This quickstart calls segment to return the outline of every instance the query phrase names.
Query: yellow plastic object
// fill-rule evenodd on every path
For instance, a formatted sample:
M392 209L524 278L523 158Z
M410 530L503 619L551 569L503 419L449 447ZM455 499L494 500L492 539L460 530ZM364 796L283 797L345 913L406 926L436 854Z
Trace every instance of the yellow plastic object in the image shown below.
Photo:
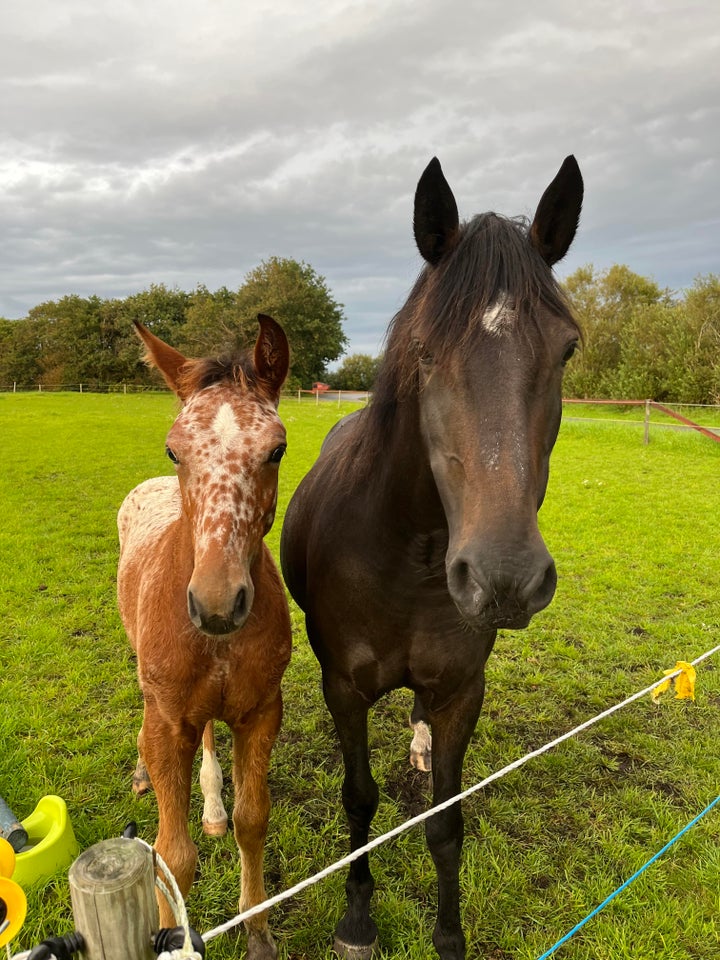
M14 850L11 844L4 838L0 836L0 877L11 878L14 871L16 858Z
M78 854L79 850L64 800L58 796L50 795L41 798L35 810L22 824L28 834L28 845L16 854L15 867L12 880L26 887L48 878L60 870L69 867Z
M27 902L24 892L20 886L9 878L15 868L16 858L13 848L4 838L0 838L0 923L7 921L8 925L0 934L0 948L6 945L19 931L24 921L27 910Z

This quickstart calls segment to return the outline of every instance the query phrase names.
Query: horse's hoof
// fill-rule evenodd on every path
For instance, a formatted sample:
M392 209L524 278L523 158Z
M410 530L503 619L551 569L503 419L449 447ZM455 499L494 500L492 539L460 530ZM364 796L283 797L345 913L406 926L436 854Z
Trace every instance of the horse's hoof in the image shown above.
M422 772L431 772L432 766L432 737L429 725L423 721L419 721L414 724L411 719L410 725L413 730L413 736L410 748L410 762L413 767Z
M411 751L410 756L410 764L419 771L429 773L432 771L432 751L429 749L421 752L417 751Z
M226 835L228 827L228 820L226 819L214 822L203 820L202 823L203 831L207 836L222 837Z
M334 939L333 948L334 952L344 960L371 960L378 945L377 937L371 944L365 945L356 945L345 943L336 936Z

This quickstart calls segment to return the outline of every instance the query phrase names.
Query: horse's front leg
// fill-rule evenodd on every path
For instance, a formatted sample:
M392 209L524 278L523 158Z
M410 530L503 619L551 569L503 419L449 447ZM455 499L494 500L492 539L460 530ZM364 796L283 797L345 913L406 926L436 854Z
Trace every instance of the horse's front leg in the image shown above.
M426 839L437 871L438 897L437 921L433 933L433 942L441 960L462 960L465 956L465 940L461 925L460 912L459 870L464 831L460 802L430 818L426 823ZM429 713L433 734L433 805L437 805L460 792L464 757L481 709L484 689L484 679L478 677L474 688L441 711Z
M345 768L342 798L350 828L352 852L367 843L370 825L378 806L379 792L370 769L367 724L369 706L358 694L333 678L324 677L324 695L339 737ZM350 864L346 886L347 908L335 931L334 951L348 960L369 960L377 941L377 927L370 915L370 902L374 887L374 882L369 866L368 856L365 854Z
M275 700L254 719L249 727L244 725L233 729L233 773L235 788L235 800L233 814L234 831L241 858L241 892L239 906L240 913L266 899L263 871L263 854L269 819L270 799L267 779L270 756L282 719L282 701L279 689ZM268 912L264 911L245 921L248 938L248 960L275 960L277 949L268 925Z
M168 866L176 880L184 898L187 894L193 881L197 859L197 848L191 839L188 827L188 819L193 759L200 742L202 730L180 721L171 723L162 718L151 702L146 699L141 743L142 757L152 780L158 803L159 827L155 848ZM161 926L175 927L174 915L161 893L158 897Z

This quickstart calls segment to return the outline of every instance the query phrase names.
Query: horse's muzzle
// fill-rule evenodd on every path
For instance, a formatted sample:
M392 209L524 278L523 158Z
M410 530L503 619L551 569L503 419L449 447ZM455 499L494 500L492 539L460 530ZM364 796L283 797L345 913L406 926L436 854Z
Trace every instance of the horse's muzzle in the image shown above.
M556 565L545 549L535 562L525 566L487 562L483 565L476 561L471 563L467 556L457 555L447 566L448 588L453 600L464 620L475 629L521 629L527 627L533 615L546 607L554 597L557 581Z

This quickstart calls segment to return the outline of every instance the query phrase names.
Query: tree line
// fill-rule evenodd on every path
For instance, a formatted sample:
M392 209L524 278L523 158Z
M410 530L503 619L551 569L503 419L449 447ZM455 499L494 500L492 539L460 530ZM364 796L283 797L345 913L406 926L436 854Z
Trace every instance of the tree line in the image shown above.
M0 384L86 385L90 389L107 383L156 384L156 375L144 365L131 322L137 318L159 336L190 356L212 355L254 342L259 312L271 314L285 327L292 347L290 388L308 388L317 380L337 389L371 390L381 358L352 353L333 371L328 366L341 357L346 347L343 306L334 299L325 279L305 263L273 257L250 272L237 292L223 287L213 292L202 286L189 293L159 284L121 300L70 295L35 306L25 319L0 321ZM580 398L651 399L674 403L720 403L720 275L699 276L690 288L676 294L620 264L601 272L587 265L575 271L564 284L583 332L583 346L566 367L564 396Z
M159 284L120 300L70 295L35 306L23 320L0 319L0 384L86 385L90 389L117 383L145 385L159 383L157 375L142 362L142 351L131 321L139 320L155 334L189 356L206 356L229 352L255 343L258 313L268 313L284 326L292 347L291 387L305 387L326 375L327 365L341 356L348 341L343 330L343 306L334 299L325 280L307 264L274 256L249 273L237 292L223 287L213 292L200 285L191 293Z
M720 404L720 275L698 276L692 285L678 295L631 271L626 265L617 265L598 273L590 266L581 267L567 279L565 285L583 332L583 346L569 362L565 375L564 396L582 398L651 399L673 403Z

